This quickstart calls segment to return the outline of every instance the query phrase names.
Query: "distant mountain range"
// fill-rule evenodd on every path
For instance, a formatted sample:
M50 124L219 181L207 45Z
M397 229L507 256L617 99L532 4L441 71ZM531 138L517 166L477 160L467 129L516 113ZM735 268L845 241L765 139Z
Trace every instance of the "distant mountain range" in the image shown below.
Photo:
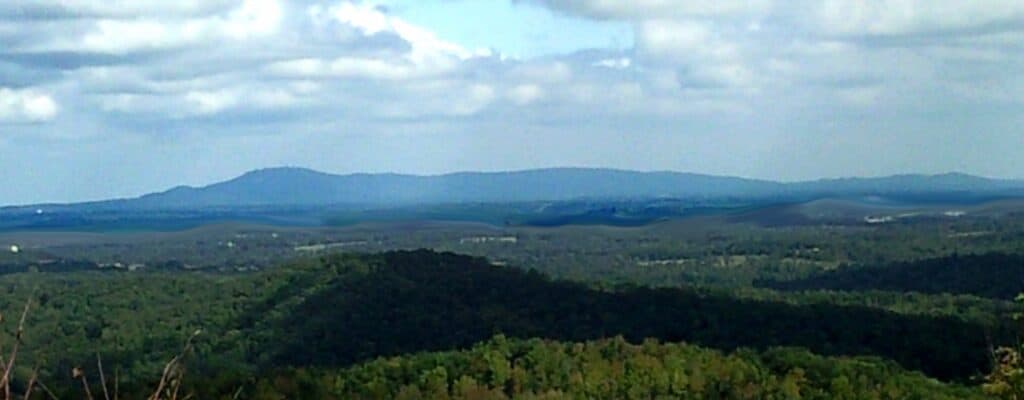
M900 175L877 178L849 178L787 183L731 177L672 172L642 172L608 169L568 168L541 169L511 172L469 172L430 176L390 174L365 174L335 175L302 168L272 168L253 171L231 180L202 187L181 187L136 198L84 204L80 206L109 207L120 209L171 209L217 207L267 207L346 205L377 207L453 203L557 201L589 199L714 198L732 197L740 198L809 200L822 197L879 196L927 197L937 195L978 196L1018 196L1024 194L1024 181L991 179L963 174L923 175Z

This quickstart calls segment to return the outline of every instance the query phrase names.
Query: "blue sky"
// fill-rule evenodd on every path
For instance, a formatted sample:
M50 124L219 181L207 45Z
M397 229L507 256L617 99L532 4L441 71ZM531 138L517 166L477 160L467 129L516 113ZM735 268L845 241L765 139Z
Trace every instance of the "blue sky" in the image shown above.
M707 1L643 0L397 0L372 2L345 0L136 0L129 2L41 0L11 0L0 5L0 204L76 201L138 195L183 184L200 185L228 179L253 169L277 166L302 166L335 173L380 172L431 174L470 170L488 171L559 166L608 167L641 170L671 170L783 180L957 171L995 177L1024 178L1024 73L1024 2L1009 0L970 2L946 0L729 0Z
M511 57L528 58L559 55L587 49L612 49L627 50L633 47L633 31L629 23L623 21L590 19L554 11L536 4L499 1L429 1L396 0L375 2L398 16L412 23L427 27L440 36L469 48L493 48Z

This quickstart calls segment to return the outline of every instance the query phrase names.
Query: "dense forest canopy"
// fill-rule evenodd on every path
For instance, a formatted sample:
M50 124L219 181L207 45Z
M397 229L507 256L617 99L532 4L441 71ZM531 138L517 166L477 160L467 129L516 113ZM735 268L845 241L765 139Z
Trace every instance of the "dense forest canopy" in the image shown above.
M985 398L980 392L963 387L939 383L918 373L908 372L894 364L877 358L825 358L800 349L779 348L761 352L743 351L727 354L690 345L661 343L653 339L633 345L621 338L579 343L512 340L499 336L464 351L422 354L382 359L344 369L305 368L284 370L259 381L245 393L253 399L277 399L292 396L326 399L606 399L845 399L886 398L968 399Z
M990 253L981 255L951 256L884 266L853 268L822 273L808 278L785 282L756 282L755 284L786 290L810 290L819 289L853 291L875 290L905 292L968 294L983 297L1011 300L1024 291L1024 255L1013 255L998 253Z
M128 273L79 272L60 274L26 273L0 276L0 307L12 311L31 298L34 305L27 322L23 363L43 365L42 377L64 393L75 393L76 386L63 371L91 362L99 354L108 368L117 368L124 392L148 389L168 358L180 351L183 340L201 328L190 357L190 389L214 398L260 377L286 377L300 370L322 379L378 357L469 348L500 333L515 339L544 338L570 343L617 337L635 345L650 339L685 343L730 352L749 347L753 354L781 346L800 347L821 355L848 356L870 355L896 361L888 369L915 371L948 381L967 382L988 372L990 340L1009 341L1009 327L950 315L901 313L866 306L737 297L688 289L648 288L599 289L583 284L552 280L538 273L493 265L484 259L429 251L405 251L366 255L332 255L308 258L258 273L228 275L170 272ZM746 367L783 380L792 370L767 368L755 356ZM846 362L812 356L806 351L796 358L833 368ZM756 393L768 393L777 384L755 379ZM822 381L808 387L809 392L833 390ZM916 386L924 377L890 384ZM700 354L722 355L693 347L682 347ZM545 390L576 390L554 385ZM871 380L884 377L873 371Z

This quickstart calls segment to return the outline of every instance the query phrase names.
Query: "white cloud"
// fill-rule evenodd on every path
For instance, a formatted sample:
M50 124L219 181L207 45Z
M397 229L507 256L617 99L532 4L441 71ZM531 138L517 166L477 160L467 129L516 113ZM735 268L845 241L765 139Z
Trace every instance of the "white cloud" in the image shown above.
M238 86L209 91L190 91L182 97L189 106L190 113L194 115L211 115L233 110L243 109L248 110L280 110L289 108L297 105L304 101L305 96L293 88L283 88L260 85L252 85L248 86Z
M235 39L245 39L273 34L279 29L283 15L282 7L277 0L245 0L240 7L232 11L225 19L218 21L221 31L228 36Z
M388 61L384 60L352 57L341 57L331 60L325 60L310 58L277 62L267 66L267 71L281 76L301 78L359 78L389 80L399 80L412 78L421 74L425 74L432 71L425 71L417 70L414 66L402 61Z
M152 100L154 96L146 96L137 94L125 93L117 93L115 94L104 94L95 96L95 100L101 111L113 113L159 112L162 108Z
M486 84L443 80L408 83L379 93L367 94L358 98L345 98L345 106L356 109L360 118L378 118L404 120L437 117L459 118L471 116L481 112L493 103L497 97L497 92L493 86Z
M655 0L619 1L615 0L533 0L554 9L587 17L641 21L676 19L700 19L731 20L754 32L760 31L763 26L761 19L783 20L794 27L808 28L826 34L862 35L867 34L890 35L975 29L988 26L994 29L1020 29L1019 24L1024 16L1024 3L1017 0L963 1L955 0L745 0L697 1ZM1005 23L1011 26L996 26Z
M685 58L698 58L710 56L715 58L734 57L736 51L734 47L718 38L709 23L693 20L653 20L640 23L638 27L638 42L646 52L657 55Z
M0 15L27 15L50 16L58 18L122 18L129 19L141 16L164 15L171 17L186 17L207 15L231 8L238 0L180 0L174 1L154 0L108 1L62 0L33 0L31 1L7 1L0 4Z
M222 91L195 91L187 93L184 98L188 102L194 107L194 111L199 114L215 114L237 105L239 101L238 94L228 91L220 90Z
M429 30L409 23L400 18L386 14L370 3L357 4L346 1L327 9L317 6L311 7L310 14L315 19L331 18L348 25L360 31L363 35L370 36L382 33L392 33L404 40L411 46L411 50L405 57L419 67L446 67L452 64L452 59L465 60L478 55L491 55L485 50L471 51L459 45L439 38Z
M308 7L306 14L315 29L326 31L338 30L339 24L342 29L333 36L339 41L367 40L384 35L392 35L408 45L408 49L399 52L391 51L363 55L347 54L336 57L305 57L273 62L264 69L271 74L298 79L349 79L402 80L440 76L455 70L464 63L475 58L493 56L489 50L469 50L460 45L440 38L430 30L409 23L402 19L388 14L370 3L356 3L344 1L331 6L316 4ZM354 31L358 37L352 38L346 32Z
M465 96L461 97L454 102L450 114L462 116L475 114L491 103L495 99L496 95L495 91L491 86L484 84L474 84L465 89Z
M280 109L293 106L300 102L300 97L290 91L281 89L274 89L270 90L262 90L253 94L251 100L257 107L267 109Z
M521 84L523 85L518 85L511 89L508 94L509 99L514 103L518 105L527 105L537 101L544 97L544 90L537 85L531 84Z
M867 1L845 0L827 0L821 2L811 20L816 22L818 28L827 33L856 35L863 34L886 35L971 29L1002 22L1015 21L1019 22L1024 15L1024 2L1013 0L970 1L932 0L887 0Z
M632 60L629 58L624 57L620 58L608 59L603 59L596 62L591 65L596 66L614 69L624 69L629 68L632 64Z
M277 0L245 0L223 15L200 16L181 18L170 18L161 15L143 14L135 18L104 17L89 21L81 34L75 30L55 30L41 40L15 49L24 52L48 52L52 51L93 52L121 55L142 51L170 49L191 45L208 45L212 42L227 40L243 40L274 34L281 24L283 9Z
M50 95L33 90L18 90L0 87L0 123L36 123L50 121L57 116L59 108L56 102Z
M683 19L685 20L659 20L645 21L638 23L637 31L638 49L650 61L668 67L686 70L687 76L683 78L691 82L684 85L718 85L732 87L747 87L756 84L755 73L747 63L742 45L735 39L726 36L716 28L715 23L711 22Z
M53 50L64 51L74 49L106 53L121 54L140 50L155 49L181 45L199 40L203 33L198 25L174 25L152 20L125 21L121 20L101 20L96 22L95 29L82 37L77 42L55 43L35 48L35 50Z

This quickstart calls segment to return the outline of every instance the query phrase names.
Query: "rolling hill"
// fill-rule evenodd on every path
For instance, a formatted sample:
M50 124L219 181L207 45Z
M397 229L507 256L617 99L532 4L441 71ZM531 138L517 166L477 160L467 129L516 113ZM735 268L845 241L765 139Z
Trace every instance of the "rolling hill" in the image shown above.
M300 168L278 168L254 171L229 181L199 188L181 187L165 192L148 195L132 201L139 205L150 207L222 206L251 205L396 205L483 202L515 202L572 200L582 198L630 198L720 196L757 196L764 193L776 193L784 187L778 183L739 178L668 172L639 172L599 169L553 169L490 173L471 172L432 176L377 174L334 175Z
M956 210L990 204L1017 209L1015 200L1024 197L1024 181L990 179L961 174L927 175L902 175L878 178L856 178L787 183L732 177L672 172L643 172L607 169L566 168L500 172L470 172L428 176L389 174L336 175L300 168L272 168L253 171L227 181L201 187L184 186L135 198L72 204L50 204L0 208L0 230L178 230L216 222L239 221L292 226L340 225L371 221L437 220L481 222L491 224L553 226L583 224L636 226L667 219L693 216L742 213L733 219L773 224L836 219L835 213L841 214L840 221L863 222L863 218L901 210Z
M365 174L335 175L302 168L272 168L253 171L231 180L201 187L183 186L137 198L82 204L82 206L130 209L169 209L215 207L265 207L347 205L375 207L454 203L501 203L590 199L712 198L744 198L806 200L838 196L891 196L916 201L970 201L980 197L1014 196L1024 193L1024 181L991 179L961 174L927 175L901 175L877 178L853 178L787 183L732 177L673 172L643 172L607 169L569 168L541 169L510 172L467 172L428 176L389 174Z

